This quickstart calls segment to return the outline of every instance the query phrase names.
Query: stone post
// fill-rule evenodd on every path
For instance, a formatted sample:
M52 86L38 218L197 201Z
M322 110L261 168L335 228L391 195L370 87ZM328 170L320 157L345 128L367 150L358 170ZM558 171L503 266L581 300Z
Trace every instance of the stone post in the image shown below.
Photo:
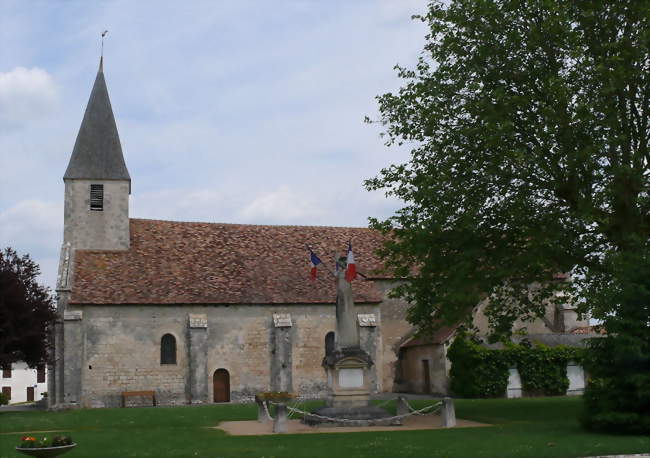
M408 413L409 413L409 409L408 404L404 396L399 396L396 401L396 414L399 415L404 415Z
M454 403L452 398L448 397L443 397L442 416L442 426L446 428L456 427L456 420Z
M273 431L275 433L285 433L288 431L287 426L287 421L288 421L286 403L276 403L276 416L274 420Z
M207 316L204 314L189 314L189 327L188 364L190 392L190 404L196 404L206 403L208 399L207 349Z

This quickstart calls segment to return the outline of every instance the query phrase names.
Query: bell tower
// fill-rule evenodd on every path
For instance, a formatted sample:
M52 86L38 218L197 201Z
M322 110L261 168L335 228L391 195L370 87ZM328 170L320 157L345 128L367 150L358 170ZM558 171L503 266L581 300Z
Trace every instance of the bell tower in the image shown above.
M77 137L69 163L63 178L65 186L64 221L64 244L68 243L71 249L114 250L127 250L129 246L129 198L131 187L131 179L124 160L118 132L112 109L104 76L102 56L97 74Z

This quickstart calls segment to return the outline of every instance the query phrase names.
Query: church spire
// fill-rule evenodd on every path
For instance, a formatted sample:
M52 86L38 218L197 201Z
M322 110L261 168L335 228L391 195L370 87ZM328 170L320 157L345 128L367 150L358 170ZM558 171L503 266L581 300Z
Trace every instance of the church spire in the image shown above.
M103 71L103 55L100 62L98 71L67 169L63 179L117 180L128 180L130 185L130 176L125 163L122 151L117 128L113 114Z

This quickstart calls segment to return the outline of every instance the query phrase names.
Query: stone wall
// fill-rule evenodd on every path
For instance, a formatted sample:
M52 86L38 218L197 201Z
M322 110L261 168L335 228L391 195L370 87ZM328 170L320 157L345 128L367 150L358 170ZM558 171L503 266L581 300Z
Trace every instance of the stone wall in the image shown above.
M402 349L402 357L400 363L401 376L400 390L412 393L428 393L442 395L448 394L449 390L449 377L448 375L450 364L446 357L446 349L444 344L431 344L411 347ZM424 365L422 361L428 361L429 373L429 385L428 390L425 384Z
M391 392L398 388L395 386L395 377L398 364L398 358L400 346L411 336L412 331L412 327L406 320L406 314L407 304L402 300L388 298L389 291L396 286L398 282L387 281L377 282L384 295L384 299L380 306L380 317L379 322L381 327L379 341L378 361L376 363L378 367L377 377L380 391Z
M129 248L129 220L128 216L129 200L129 182L125 180L80 180L65 180L64 223L64 240L71 243L74 248L81 249L106 250L125 250ZM104 184L104 211L90 211L90 184Z
M229 372L231 399L235 400L272 389L281 389L303 394L324 394L326 389L326 374L321 365L325 352L325 335L335 329L335 309L333 305L261 306L257 305L205 306L86 306L77 308L83 319L66 322L66 343L73 338L77 344L65 347L66 376L68 364L78 372L80 405L88 407L119 406L122 391L155 390L158 402L164 405L214 401L213 375L218 368ZM363 314L371 313L385 318L377 320L377 327L363 328L361 334L362 345L375 361L372 377L377 391L392 389L394 356L392 347L404 337L390 334L404 331L405 327L386 320L385 309L390 320L398 319L398 302L393 302L386 309L377 305L356 305L356 312ZM160 341L164 334L171 334L176 338L177 354L176 364L160 364ZM291 314L292 327L274 327L273 314ZM206 317L207 328L189 326L189 315ZM67 394L76 383L71 375L65 382ZM389 385L383 387L381 373ZM69 307L67 313L76 311Z

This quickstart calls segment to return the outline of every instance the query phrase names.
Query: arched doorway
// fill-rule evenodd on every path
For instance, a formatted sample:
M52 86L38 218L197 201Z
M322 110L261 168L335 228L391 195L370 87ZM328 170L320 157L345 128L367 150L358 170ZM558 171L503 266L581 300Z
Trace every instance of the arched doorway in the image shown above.
M218 369L214 372L213 379L213 394L214 402L230 402L230 377L228 371L225 369Z

